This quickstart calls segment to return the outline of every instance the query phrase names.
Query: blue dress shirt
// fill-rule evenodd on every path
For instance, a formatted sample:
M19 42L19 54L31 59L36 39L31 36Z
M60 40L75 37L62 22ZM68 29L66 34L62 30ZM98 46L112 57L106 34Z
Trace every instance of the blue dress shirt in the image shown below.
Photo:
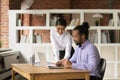
M90 75L93 76L95 76L100 77L100 76L97 69L100 61L100 56L98 50L95 45L88 40L84 41L86 42L80 47L78 45L75 51L75 52L70 60L71 63L72 61L72 68L74 69L78 69L89 70L90 71Z

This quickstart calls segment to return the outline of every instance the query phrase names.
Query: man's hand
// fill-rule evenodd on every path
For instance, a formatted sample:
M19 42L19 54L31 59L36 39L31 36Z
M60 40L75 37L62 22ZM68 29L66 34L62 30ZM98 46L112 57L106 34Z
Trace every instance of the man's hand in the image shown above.
M63 64L64 68L68 68L71 69L72 67L72 63L67 59L65 59L63 63L62 61L62 66Z
M65 60L66 59L62 59L57 62L56 63L57 66L64 66L62 64Z

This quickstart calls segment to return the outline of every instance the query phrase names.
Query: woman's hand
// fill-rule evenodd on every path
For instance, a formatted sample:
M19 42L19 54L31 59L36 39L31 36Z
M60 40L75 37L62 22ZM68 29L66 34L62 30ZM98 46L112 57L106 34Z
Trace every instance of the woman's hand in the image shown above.
M64 66L62 65L63 63L66 59L62 59L57 62L56 63L57 66Z

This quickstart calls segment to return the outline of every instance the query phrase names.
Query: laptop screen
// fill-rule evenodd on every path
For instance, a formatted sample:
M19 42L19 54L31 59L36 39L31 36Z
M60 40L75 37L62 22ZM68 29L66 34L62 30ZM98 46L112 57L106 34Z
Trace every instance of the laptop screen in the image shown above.
M38 52L38 57L40 61L40 66L47 67L48 67L47 61L46 54L41 52Z

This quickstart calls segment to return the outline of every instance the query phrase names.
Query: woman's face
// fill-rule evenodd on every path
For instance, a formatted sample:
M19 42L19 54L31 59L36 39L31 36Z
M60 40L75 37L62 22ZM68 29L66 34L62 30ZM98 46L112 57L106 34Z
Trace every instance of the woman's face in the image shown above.
M56 28L56 30L60 36L61 35L63 34L65 30L65 26L61 25L57 25Z

